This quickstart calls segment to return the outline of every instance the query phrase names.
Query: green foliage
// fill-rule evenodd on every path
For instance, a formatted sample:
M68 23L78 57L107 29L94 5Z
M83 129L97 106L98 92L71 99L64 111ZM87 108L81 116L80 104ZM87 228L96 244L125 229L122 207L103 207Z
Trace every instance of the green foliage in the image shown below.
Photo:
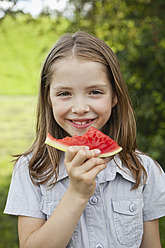
M13 163L11 163L12 157L11 155L16 154L23 152L28 149L31 144L34 137L35 112L36 102L35 97L31 96L0 96L0 114L1 118L0 123L0 137L1 135L0 144L0 158L1 156L0 165L0 232L1 236L0 243L0 248L5 248L9 247L14 248L18 248L17 222L17 217L3 214L3 211L5 204L13 167Z
M0 94L11 94L16 95L25 94L27 95L36 94L38 87L39 75L42 63L47 53L60 36L65 32L68 25L68 21L62 18L55 20L50 18L46 16L43 16L37 19L33 19L30 15L17 14L14 19L11 15L7 15L1 20L0 27L0 51L1 55L0 66Z
M137 118L138 136L137 134L139 148L154 158L165 168L165 158L163 153L164 149L165 133L165 89L164 85L165 79L165 75L164 71L165 65L165 30L164 26L165 22L165 17L164 12L165 6L165 2L161 0L156 1L152 0L137 0L133 1L127 0L123 1L119 0L109 1L110 0L94 1L78 0L80 1L71 0L69 1L75 5L75 14L70 26L71 30L82 29L87 31L97 36L107 42L117 55L120 62L122 71L132 99Z

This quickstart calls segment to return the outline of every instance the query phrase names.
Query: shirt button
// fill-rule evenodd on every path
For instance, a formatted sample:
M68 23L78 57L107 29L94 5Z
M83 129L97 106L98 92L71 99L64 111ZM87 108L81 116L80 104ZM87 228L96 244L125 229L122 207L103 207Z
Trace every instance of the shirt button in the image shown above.
M93 205L97 204L98 200L97 198L98 197L92 196L89 201L90 204Z
M102 244L99 244L94 247L96 248L104 248Z
M129 208L130 212L134 212L136 210L136 206L133 202L132 204L130 204Z

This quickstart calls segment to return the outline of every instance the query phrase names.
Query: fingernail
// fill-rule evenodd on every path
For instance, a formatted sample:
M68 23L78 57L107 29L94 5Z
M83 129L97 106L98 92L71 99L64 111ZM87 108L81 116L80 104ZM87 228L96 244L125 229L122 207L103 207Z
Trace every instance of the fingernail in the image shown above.
M69 146L68 149L70 152L73 152L74 150L73 146Z
M89 150L89 147L88 146L84 146L85 150Z
M94 150L96 155L98 155L102 152L98 149L96 149Z

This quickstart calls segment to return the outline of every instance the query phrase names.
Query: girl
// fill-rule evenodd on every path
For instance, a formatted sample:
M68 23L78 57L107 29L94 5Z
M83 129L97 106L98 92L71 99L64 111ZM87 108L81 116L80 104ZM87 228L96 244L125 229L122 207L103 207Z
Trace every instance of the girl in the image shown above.
M78 32L73 35L67 34L61 37L49 53L43 66L39 93L36 138L30 149L18 158L14 170L6 206L5 213L18 215L18 229L21 248L61 248L65 247L84 248L122 248L126 247L161 248L159 233L158 218L165 216L165 175L161 168L149 157L137 150L136 139L136 127L134 114L129 96L115 55L108 45L101 40L89 34L82 32ZM69 147L66 154L44 144L48 132L56 138L62 138L68 135L73 136L74 134L83 135L91 125L97 128L118 142L124 149L118 155L104 160L98 157L100 153L99 149L91 150L86 147Z

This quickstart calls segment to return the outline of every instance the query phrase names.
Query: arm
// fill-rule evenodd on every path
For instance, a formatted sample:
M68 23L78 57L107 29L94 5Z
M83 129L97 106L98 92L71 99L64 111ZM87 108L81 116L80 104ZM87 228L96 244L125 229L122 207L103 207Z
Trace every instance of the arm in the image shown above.
M98 155L97 151L91 151L84 149L76 147L70 147L66 153L65 162L66 170L67 170L70 181L69 187L51 217L46 221L41 219L21 216L18 219L18 228L20 244L20 248L40 248L44 247L51 248L61 248L66 247L70 239L90 197L92 196L95 190L95 178L98 173L106 167L103 159L97 157Z
M46 221L42 219L34 218L29 217L19 216L18 221L18 228L20 244L20 248L26 248L30 247L31 248L36 247L34 248L40 247L38 248L47 247L61 247L59 248L65 247L69 241L87 202L85 201L80 201L81 199L73 195L69 189L62 199L54 212L50 218Z
M159 221L158 219L154 219L156 220L148 221L144 222L144 231L143 236L142 243L140 247L141 248L161 248L160 238L159 233Z

